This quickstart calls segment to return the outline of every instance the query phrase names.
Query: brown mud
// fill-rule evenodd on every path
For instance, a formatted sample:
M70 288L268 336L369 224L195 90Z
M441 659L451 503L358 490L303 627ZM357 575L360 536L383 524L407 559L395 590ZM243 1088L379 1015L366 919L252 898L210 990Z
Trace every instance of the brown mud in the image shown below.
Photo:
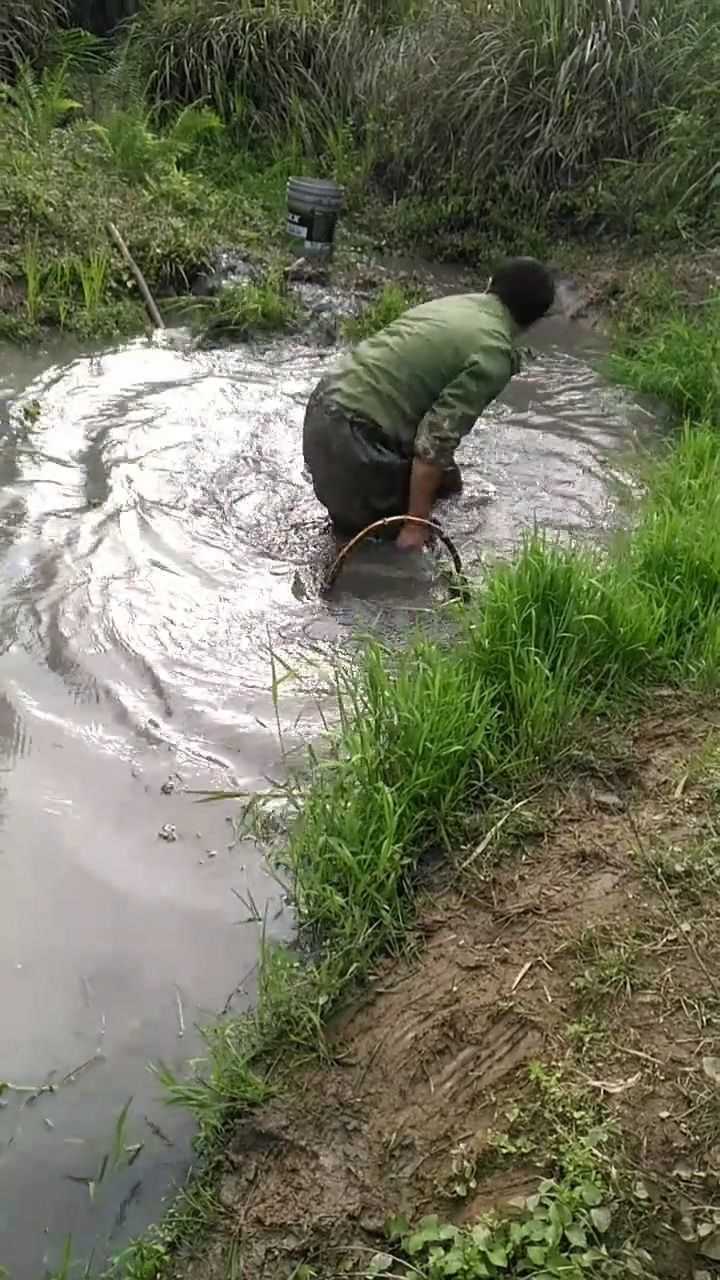
M400 1212L412 1220L432 1211L455 1222L468 1221L518 1195L528 1195L552 1169L553 1155L523 1122L531 1063L539 1062L597 1098L621 1133L622 1164L636 1177L642 1230L660 1273L677 1278L712 1274L696 1245L681 1243L682 1224L720 1202L720 1087L711 1067L720 1046L720 707L708 699L682 702L661 690L649 711L624 730L599 730L591 753L576 753L560 781L529 797L487 849L475 855L471 845L420 894L415 936L403 956L388 959L357 1003L340 1016L328 1032L330 1063L303 1067L274 1101L249 1115L228 1146L219 1190L220 1220L202 1255L179 1267L184 1280L215 1280L229 1275L228 1258L239 1259L241 1276L278 1280L307 1263L315 1277L365 1273L362 1263L381 1247L387 1215ZM475 1185L464 1198L452 1193L458 1152L472 1165ZM496 1135L509 1127L515 1138L499 1157Z

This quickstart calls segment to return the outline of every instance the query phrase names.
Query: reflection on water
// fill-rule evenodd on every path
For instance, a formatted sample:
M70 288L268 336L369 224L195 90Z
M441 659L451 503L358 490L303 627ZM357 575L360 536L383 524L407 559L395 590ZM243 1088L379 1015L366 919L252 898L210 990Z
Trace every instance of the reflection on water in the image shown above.
M18 1280L37 1280L44 1257L56 1258L68 1232L78 1253L108 1254L160 1212L162 1197L187 1166L191 1126L182 1114L166 1110L148 1062L161 1060L179 1068L199 1048L195 1028L229 1003L238 1009L251 1000L260 925L247 923L234 889L266 908L271 936L287 936L292 927L281 892L252 847L237 841L225 805L197 806L181 789L220 785L256 789L281 768L270 689L269 645L304 679L284 685L281 712L286 748L318 729L331 654L360 628L380 624L399 634L435 597L433 559L404 560L394 548L365 548L345 571L332 601L319 600L314 586L330 549L329 534L302 468L300 433L304 401L329 356L294 343L203 353L141 341L88 357L3 357L0 398L36 397L43 408L37 424L0 437L0 991L4 1017L0 1078L44 1092L6 1091L0 1113L0 1259ZM534 524L572 536L601 536L616 523L623 450L652 423L602 386L583 353L566 354L575 337L562 321L548 321L538 339L545 349L463 446L464 492L440 513L469 566L508 552ZM134 1162L87 1194L129 1096L127 1145L143 1144ZM167 823L178 839L158 838Z

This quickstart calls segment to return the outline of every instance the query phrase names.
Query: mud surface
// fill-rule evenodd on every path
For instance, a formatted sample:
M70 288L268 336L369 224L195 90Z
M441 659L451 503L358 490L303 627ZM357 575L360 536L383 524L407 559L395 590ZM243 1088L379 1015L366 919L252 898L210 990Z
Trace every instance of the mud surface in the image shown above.
M401 560L391 548L365 551L345 572L332 601L319 601L314 588L331 544L302 467L299 445L304 400L334 352L296 342L201 353L171 337L87 354L60 347L28 356L5 350L0 357L0 996L3 1020L0 1078L20 1087L3 1093L0 1114L0 1260L17 1280L36 1280L46 1259L56 1260L68 1233L78 1255L110 1253L161 1211L161 1197L188 1166L190 1131L185 1117L165 1109L149 1061L179 1065L199 1048L195 1028L227 1005L251 1000L260 924L247 921L248 890L272 937L290 933L293 925L281 891L252 848L236 839L226 805L198 806L185 789L232 786L251 791L282 769L270 675L270 648L284 663L279 715L286 750L318 731L332 653L370 625L398 635L444 592L433 559ZM601 540L623 517L625 463L637 444L653 439L653 420L602 384L596 340L558 316L532 335L540 353L463 447L464 493L440 512L469 569L510 551L533 525L567 535ZM124 1143L143 1146L131 1167L98 1180L120 1111L131 1095ZM514 1021L502 1034L524 1040Z
M460 1223L534 1192L541 1178L553 1175L552 1153L522 1115L530 1100L529 1064L539 1061L605 1102L666 1232L656 1257L660 1274L680 1280L706 1264L673 1233L681 1204L708 1215L720 1195L720 1106L702 1061L716 1062L720 1036L717 905L692 870L692 850L702 849L717 868L720 714L715 706L678 707L661 699L656 710L620 737L595 736L594 751L567 782L533 797L511 836L506 826L493 848L458 879L449 872L421 899L414 947L406 959L386 964L360 1003L340 1018L329 1034L336 1066L303 1072L289 1087L289 1096L255 1112L239 1129L229 1150L220 1194L225 1216L210 1248L180 1271L185 1280L221 1280L232 1255L250 1276L279 1280L304 1261L322 1278L357 1273L357 1261L387 1247L383 1224L396 1212L416 1221L430 1211ZM475 1185L457 1193L459 1152L474 1172ZM459 852L458 865L473 859L471 846ZM494 1138L510 1133L500 1154Z

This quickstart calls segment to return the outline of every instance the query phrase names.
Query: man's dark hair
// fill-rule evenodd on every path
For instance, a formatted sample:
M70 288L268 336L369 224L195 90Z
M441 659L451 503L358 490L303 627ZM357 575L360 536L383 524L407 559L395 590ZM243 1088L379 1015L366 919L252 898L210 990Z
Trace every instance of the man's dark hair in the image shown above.
M515 257L507 260L498 267L491 279L488 291L500 299L508 309L516 323L523 329L528 327L545 315L552 305L555 297L555 286L549 271L542 263L532 257Z

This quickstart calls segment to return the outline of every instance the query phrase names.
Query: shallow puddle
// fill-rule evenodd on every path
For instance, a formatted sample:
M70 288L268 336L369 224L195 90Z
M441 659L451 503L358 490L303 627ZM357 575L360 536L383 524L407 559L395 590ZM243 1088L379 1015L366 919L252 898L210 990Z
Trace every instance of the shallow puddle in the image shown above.
M75 1255L105 1257L162 1212L162 1200L189 1165L191 1126L184 1114L167 1108L148 1063L162 1061L179 1069L200 1047L195 1025L252 1000L261 923L246 921L252 899L274 937L290 936L293 922L282 892L251 845L235 839L231 804L198 805L182 788L263 787L282 770L270 676L270 648L302 678L283 682L278 713L286 750L318 730L332 653L371 625L400 634L444 592L433 557L403 559L390 547L364 549L347 568L331 601L320 601L314 588L331 546L323 518L301 466L300 435L304 400L333 353L288 342L212 353L142 341L88 356L56 348L46 355L0 351L0 1079L35 1092L4 1091L0 1116L0 1259L15 1280L37 1280L46 1261L56 1262L69 1234ZM533 526L580 538L601 539L621 520L627 452L654 431L651 417L602 384L592 340L558 317L532 334L540 353L462 447L464 493L439 511L468 568L509 552ZM122 1145L142 1145L130 1163L97 1179L121 1110L132 1096ZM39 420L22 425L17 405L38 400Z

